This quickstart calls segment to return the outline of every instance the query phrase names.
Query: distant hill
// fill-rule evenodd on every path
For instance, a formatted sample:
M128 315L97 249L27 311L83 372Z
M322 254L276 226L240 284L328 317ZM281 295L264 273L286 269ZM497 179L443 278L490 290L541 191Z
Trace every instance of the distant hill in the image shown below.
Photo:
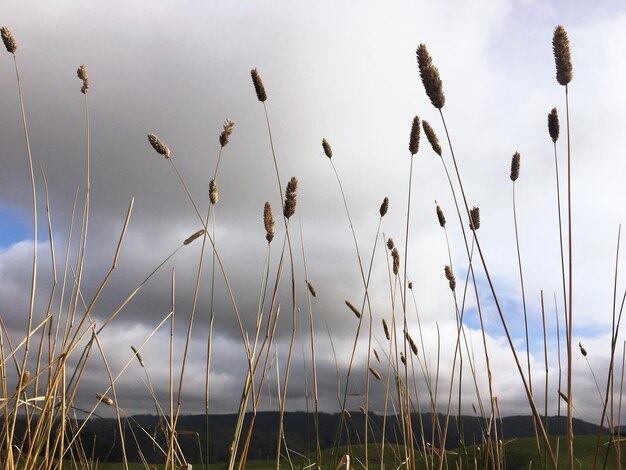
M151 415L137 415L123 420L126 453L129 461L140 461L139 448L147 461L157 463L164 459L153 439L164 448L166 440L158 417ZM86 454L100 461L121 462L121 449L117 420L92 418L85 426L81 433L81 441ZM279 412L259 412L256 417L249 453L249 460L274 459L277 447ZM303 412L291 412L284 415L285 438L290 449L302 454L315 453L314 415ZM209 462L227 462L237 417L235 414L209 415L208 428ZM180 416L178 423L179 442L186 458L192 463L199 463L206 442L207 424L204 415ZM458 427L456 417L451 416L446 441L446 449L458 448L461 428L465 444L469 446L481 443L484 422L476 417L462 416ZM533 416L512 416L503 418L498 425L498 437L506 439L532 437L534 433ZM320 413L318 419L320 446L323 449L335 447L340 419L340 414ZM359 412L354 412L345 420L340 445L357 445L363 443L364 431L364 415ZM418 447L422 446L422 428L425 442L431 442L433 423L444 426L445 417L439 414L435 421L432 414L412 415L412 421ZM390 443L401 443L401 425L394 416L388 416L386 426L386 441ZM370 413L369 442L381 442L383 417ZM597 435L599 426L574 418L574 435ZM566 418L548 417L548 435L565 434ZM247 413L244 426L244 437L253 415ZM25 422L21 419L18 424L18 432L24 432ZM436 434L435 447L440 445Z

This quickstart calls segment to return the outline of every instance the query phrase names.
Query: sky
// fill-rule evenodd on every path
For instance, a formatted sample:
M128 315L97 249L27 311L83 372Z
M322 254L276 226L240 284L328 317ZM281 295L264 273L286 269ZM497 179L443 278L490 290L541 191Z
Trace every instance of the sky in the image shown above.
M53 283L42 169L48 184L57 273L62 274L75 195L78 201L69 260L75 263L85 185L85 104L75 69L85 63L89 76L91 207L82 294L90 300L110 267L130 200L135 202L117 267L91 316L99 326L185 238L202 227L171 164L152 150L145 135L152 132L165 142L194 199L204 213L219 150L218 137L226 117L234 121L234 132L223 151L218 174L219 200L214 212L216 243L246 330L253 335L267 248L262 220L263 202L281 207L263 106L256 98L249 71L257 67L268 93L267 108L282 185L293 175L299 180L297 210L290 223L299 313L294 359L290 371L287 410L303 410L312 407L309 308L305 278L314 285L318 296L311 301L321 411L338 412L337 368L343 385L358 322L343 302L362 305L364 289L352 235L333 168L321 149L322 137L330 141L366 272L374 249L370 294L374 348L380 353L387 348L380 319L391 319L392 301L384 237L392 237L404 253L410 156L406 145L414 115L430 122L444 147L443 160L452 165L440 115L424 94L415 57L416 46L426 44L441 75L446 99L444 112L469 204L481 208L480 244L525 370L525 335L513 222L510 159L514 152L521 153L521 174L515 189L530 338L533 384L543 390L545 374L540 294L544 292L549 366L549 415L557 414L558 370L557 315L563 315L553 146L547 131L547 112L557 106L563 134L557 145L563 191L566 155L564 88L556 82L551 42L555 26L563 23L569 35L574 73L569 93L571 135L574 308L574 344L582 343L589 354L573 353L575 416L598 423L602 407L593 374L603 391L609 362L617 236L623 219L626 89L626 11L620 1L400 1L385 7L378 2L181 1L41 2L8 0L0 8L0 21L15 37L38 194L39 246L36 319L42 320ZM419 343L416 386L426 394L420 364L435 367L439 337L442 401L449 385L456 334L455 305L442 270L450 261L445 235L435 217L435 200L446 213L451 259L460 292L469 266L454 203L441 162L423 136L413 164L407 275L414 285L408 302L409 330ZM0 53L0 156L0 314L12 341L19 344L26 327L33 246L30 184L14 66L10 54ZM171 310L171 272L175 268L175 363L178 375L189 321L202 242L187 245L157 271L100 337L113 376L132 358L131 344L141 348L157 398L167 403L170 323L157 328ZM237 410L247 366L240 333L223 275L216 272L209 411L221 414ZM474 265L496 393L503 414L531 413L481 266ZM204 413L205 368L211 293L211 251L206 253L183 390L183 413ZM291 331L290 271L286 265L278 297L281 307L261 409L277 410L276 375L284 378ZM142 369L133 361L115 385L121 407L129 413L154 412ZM465 336L474 355L481 394L486 394L486 371L476 299L471 285L465 307ZM94 355L83 377L76 405L90 409L109 383L102 358ZM367 313L358 343L348 409L362 406L367 366ZM270 271L275 277L285 230L277 217L276 236L270 247ZM371 411L384 413L384 385L374 381L370 389ZM470 414L477 395L466 373L462 411ZM377 238L378 209L385 196L391 201ZM625 289L621 258L617 286L618 306ZM623 335L616 342L619 371ZM56 288L54 303L59 310L61 287Z

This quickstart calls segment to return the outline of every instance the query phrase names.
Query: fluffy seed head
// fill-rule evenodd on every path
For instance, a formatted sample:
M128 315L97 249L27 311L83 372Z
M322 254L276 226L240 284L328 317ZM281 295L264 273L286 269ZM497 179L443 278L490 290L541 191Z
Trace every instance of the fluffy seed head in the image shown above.
M556 107L551 110L551 111L548 115L548 126L549 134L553 142L556 143L559 137L559 133L560 129L558 116Z
M433 150L436 153L440 156L442 156L442 149L439 142L438 138L433 129L427 121L423 120L422 123L422 127Z
M274 219L270 203L265 201L263 216L264 227L266 231L266 239L268 243L272 241L274 237L274 233L275 225Z
M519 176L520 166L520 154L517 152L515 152L512 158L511 164L510 177L511 181L515 181L517 180Z
M450 266L446 265L444 268L444 273L446 278L449 282L450 289L454 291L456 286L456 283L454 275Z
M209 185L209 196L211 204L215 205L218 201L219 198L218 193L218 185L215 179L211 179Z
M558 25L555 29L552 42L556 68L556 77L558 83L564 86L571 82L573 74L570 53L569 42L566 30L562 25Z
M388 197L385 197L380 207L379 212L381 217L384 217L388 211L389 201Z
M581 342L579 342L579 346L581 354L585 357L587 356L587 352L585 348L582 346Z
M79 79L81 79L83 83L81 88L81 92L85 95L90 86L86 68L84 64L83 64L78 67L77 71L77 75Z
M382 319L383 328L384 330L385 336L387 340L390 340L390 334L388 326L385 320L386 319Z
M88 77L86 68L84 64L83 64L79 66L77 70L77 74L78 78L82 80L86 80Z
M374 369L374 368L370 366L369 369L369 370L376 379L380 381L381 380L381 376L379 372Z
M445 103L445 98L442 87L442 82L439 75L438 69L433 65L431 57L425 45L421 43L416 52L420 76L427 95L434 107L441 109Z
M389 250L393 250L395 246L395 244L392 238L388 238L387 243L387 247Z
M325 154L330 160L332 157L332 149L328 141L324 138L322 141L322 146Z
M143 360L140 354L134 346L131 346L131 349L137 358L141 367L145 367L144 361Z
M110 398L106 396L96 393L95 395L98 400L105 404L109 406L113 406L114 404L113 400Z
M400 264L400 256L398 250L394 247L391 253L393 260L393 271L394 275L398 275Z
M256 94L259 101L264 102L268 99L260 76L256 68L251 70L251 75Z
M156 152L162 155L166 158L170 158L170 151L167 145L160 140L153 134L148 134L148 138L149 142Z
M479 229L480 227L480 217L479 208L477 207L473 207L470 211L470 229L474 231Z
M234 125L234 124L230 119L226 119L223 125L223 129L219 137L219 141L221 146L222 147L226 146L229 142L229 138L233 131Z
M439 223L442 228L445 227L446 221L444 214L442 210L438 204L436 207L436 212Z
M310 282L308 281L306 281L309 291L313 297L316 297L316 292L314 288Z
M206 231L205 229L201 229L186 239L183 243L184 245L188 245L206 233Z
M285 196L284 213L285 218L290 218L295 212L296 205L297 199L297 187L298 181L296 177L292 177L287 185Z
M418 152L420 135L420 120L418 116L413 117L412 125L410 134L409 145L409 150L412 156Z
M6 27L0 28L0 33L3 42L8 52L12 54L15 54L17 47L16 42L10 30Z
M359 311L352 303L347 300L346 299L345 303L348 308L353 312L358 319L362 318L361 317L361 313Z

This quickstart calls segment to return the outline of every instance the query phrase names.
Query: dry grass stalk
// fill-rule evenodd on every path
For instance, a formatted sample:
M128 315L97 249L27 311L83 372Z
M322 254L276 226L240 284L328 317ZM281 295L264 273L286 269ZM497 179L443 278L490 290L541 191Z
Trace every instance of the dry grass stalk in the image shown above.
M206 233L206 231L205 229L201 229L193 234L189 237L183 242L183 245L188 245Z
M221 147L225 147L229 142L229 139L233 131L234 125L234 124L230 119L226 119L223 125L223 129L219 137L219 140Z
M324 138L322 141L322 145L325 155L330 159L332 158L333 152L332 154L332 149L328 141Z
M309 289L310 294L314 297L316 297L316 291L313 286L309 281L306 281L308 289Z
M450 289L454 292L456 285L455 277L452 271L452 268L448 265L447 264L444 268L444 273L446 278L449 282Z
M275 229L275 223L270 203L265 201L263 216L264 227L266 231L266 239L268 243L272 241L274 237Z
M10 31L7 27L3 27L0 29L0 33L3 42L8 52L12 54L15 54L17 47L15 39Z
M384 217L388 211L389 201L388 197L385 197L380 207L379 212L381 217Z
M289 219L295 212L296 205L297 199L297 189L298 181L296 177L292 177L287 185L285 196L284 213L285 218Z
M419 148L420 130L420 120L418 116L413 117L412 125L410 134L409 145L409 150L412 156L413 155L417 154Z
M259 101L264 102L267 100L267 97L262 80L256 68L251 70L251 75L256 94Z
M77 70L77 74L78 78L82 80L83 84L81 88L81 92L85 95L90 86L86 68L84 64L83 64L79 66Z
M218 185L215 179L211 179L209 185L209 196L211 204L215 205L218 201L219 197L218 192Z
M510 178L513 182L517 180L519 176L520 166L520 156L519 152L515 152L512 158L511 164L510 177Z
M361 318L361 314L357 308L350 302L347 300L346 299L345 303L348 308L354 313L358 320L359 319Z
M385 336L387 340L390 340L390 334L388 326L385 320L386 319L382 319L383 328L384 330Z
M565 87L572 80L573 74L569 45L568 35L565 29L562 25L558 25L555 29L552 42L556 68L556 74L557 82Z
M432 63L432 59L425 45L424 44L420 44L416 52L420 75L426 93L434 107L441 109L445 103L445 97L443 92L442 83L438 70Z
M400 256L398 250L394 247L391 253L393 261L393 271L394 275L398 275L400 264Z
M470 211L470 229L474 231L479 229L480 227L480 217L479 208L477 207L473 207Z
M382 378L379 372L374 369L374 368L370 366L369 369L369 370L372 374L377 380L381 381Z
M134 346L131 346L131 349L135 355L139 363L142 368L145 368L145 364L142 357L138 351Z
M559 133L560 129L559 120L556 107L554 107L548 115L548 126L549 134L553 142L556 143L559 137Z
M170 158L170 151L167 145L164 143L153 134L148 134L148 138L149 142L156 152L162 155L166 158Z
M427 121L423 120L422 125L424 132L434 152L441 156L442 156L442 149L439 142L438 138L433 129Z
M445 227L446 223L446 219L442 210L438 204L436 207L436 212L439 223L442 228Z

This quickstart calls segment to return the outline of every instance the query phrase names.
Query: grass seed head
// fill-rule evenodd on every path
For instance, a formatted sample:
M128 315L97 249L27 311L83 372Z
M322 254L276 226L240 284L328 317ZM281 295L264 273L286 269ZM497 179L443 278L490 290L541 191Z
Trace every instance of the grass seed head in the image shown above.
M95 395L98 400L105 404L109 406L113 406L114 404L113 400L110 398L106 396L96 393Z
M480 217L479 208L477 207L473 207L470 211L470 229L474 231L479 229L480 227Z
M443 92L442 83L438 69L433 65L431 57L425 45L424 44L420 44L416 52L420 76L426 93L434 107L440 109L445 105L445 96Z
M0 28L0 33L3 42L8 52L12 54L15 54L17 46L15 39L10 31L7 27Z
M369 370L372 374L377 380L381 381L382 378L379 372L374 369L374 368L370 366L369 369Z
M439 223L442 228L445 227L446 223L446 220L443 212L439 205L437 205L436 208L436 212Z
M308 281L306 281L310 294L314 297L316 297L316 292L314 288L310 282Z
M409 344L410 348L413 353L413 354L417 356L418 352L418 348L417 348L416 344L411 336L408 331L405 331L405 337L407 341Z
M361 313L359 311L352 303L347 300L346 299L345 303L348 308L353 312L358 319L362 318L361 317Z
M142 368L145 368L145 365L141 355L140 354L137 349L133 346L131 346L131 349L137 358L137 359L139 363Z
M385 320L386 319L382 319L383 328L384 330L385 336L387 340L390 340L390 334L388 326Z
M392 238L388 238L386 245L389 250L393 250L395 246L395 244Z
M376 359L380 364L380 359L378 354L376 350L377 349L373 349L373 350L374 355Z
M328 141L324 138L322 141L322 144L323 150L326 156L330 159L332 158L333 152L332 154L332 149Z
M417 154L419 148L420 130L420 120L418 116L413 117L412 125L410 134L409 145L409 150L412 156L413 155Z
M510 175L510 179L514 182L518 179L519 175L520 167L520 156L519 152L515 152L512 158L511 165Z
M398 275L400 264L400 256L398 250L394 247L391 253L393 260L393 271L394 275Z
M82 80L83 83L81 88L81 92L85 95L90 86L89 79L88 80L87 70L84 64L83 64L78 67L77 71L77 75L80 80Z
M581 354L585 357L587 356L587 352L585 348L582 346L581 342L579 342L579 346Z
M411 282L408 283L408 287L411 291L413 288L413 283Z
M424 132L434 152L441 156L442 156L442 149L439 142L438 138L433 129L427 121L423 120L422 125Z
M548 126L549 134L553 142L556 143L559 137L559 133L560 129L558 116L556 107L551 110L551 111L548 115Z
M218 201L219 200L218 189L218 185L215 179L211 179L209 185L209 196L211 204L215 205Z
M388 197L385 197L380 207L379 212L381 217L384 217L388 211L389 201Z
M448 264L444 268L444 273L446 278L449 282L450 290L454 291L456 287L456 283L454 275L452 269Z
M183 243L184 245L188 245L206 233L206 231L205 229L201 229L186 239Z
M295 212L296 205L297 199L297 189L298 181L296 177L292 177L287 185L285 196L284 213L285 218L290 218Z
M221 147L225 147L229 142L229 139L233 131L234 125L234 124L230 119L226 119L223 125L223 129L219 137L219 140Z
M256 68L251 70L251 75L256 94L259 101L264 102L267 100L267 97L262 80Z
M263 216L264 227L266 231L266 239L268 243L272 241L274 237L275 225L274 219L270 203L265 201Z
M153 134L148 134L148 138L149 142L155 151L160 154L164 156L166 159L170 157L170 150L166 144L164 143Z
M552 42L556 68L556 77L558 83L564 86L571 82L573 75L569 44L568 36L566 30L562 25L558 25L555 29Z

